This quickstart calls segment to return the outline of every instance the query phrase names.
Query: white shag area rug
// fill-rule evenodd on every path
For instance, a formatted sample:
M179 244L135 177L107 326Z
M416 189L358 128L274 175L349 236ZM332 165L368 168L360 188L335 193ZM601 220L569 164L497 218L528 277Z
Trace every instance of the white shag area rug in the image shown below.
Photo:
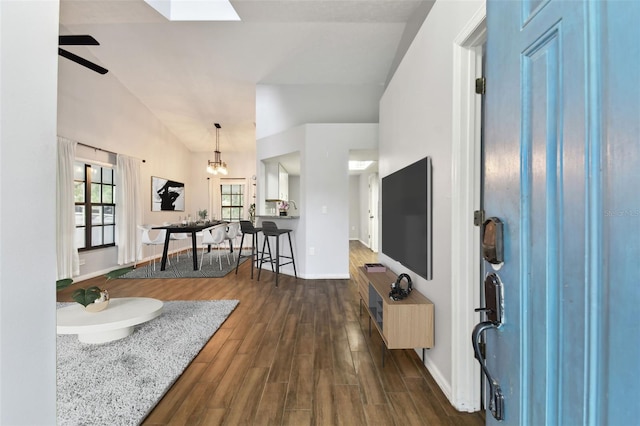
M80 343L76 335L57 335L57 425L137 425L144 419L238 304L237 300L215 301L164 301L163 313L157 318L136 327L132 335L122 339L102 344ZM68 304L58 303L58 308Z

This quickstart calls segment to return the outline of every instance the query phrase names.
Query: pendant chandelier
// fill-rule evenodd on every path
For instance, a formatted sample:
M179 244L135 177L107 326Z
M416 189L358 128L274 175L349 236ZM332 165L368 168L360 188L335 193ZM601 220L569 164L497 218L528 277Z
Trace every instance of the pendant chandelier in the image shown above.
M226 163L221 160L221 153L219 149L219 132L221 127L219 123L214 123L216 130L216 142L213 161L209 160L208 162L207 171L212 174L218 174L227 175L228 172Z

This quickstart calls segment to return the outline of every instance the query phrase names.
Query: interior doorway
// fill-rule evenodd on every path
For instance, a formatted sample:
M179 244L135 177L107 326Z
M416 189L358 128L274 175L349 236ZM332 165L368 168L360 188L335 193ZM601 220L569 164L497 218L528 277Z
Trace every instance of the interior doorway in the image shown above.
M350 239L357 239L374 253L378 253L379 237L378 223L379 213L378 149L349 150L349 161L348 170L350 181Z
M369 191L369 205L368 209L369 217L368 226L369 224L368 232L369 240L368 238L369 247L373 253L378 253L379 231L379 177L378 173L369 175L368 185Z

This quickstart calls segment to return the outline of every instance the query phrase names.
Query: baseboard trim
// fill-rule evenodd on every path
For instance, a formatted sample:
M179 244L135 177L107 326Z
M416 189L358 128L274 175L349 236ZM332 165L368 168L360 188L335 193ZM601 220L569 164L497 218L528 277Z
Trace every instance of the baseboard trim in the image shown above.
M444 376L437 367L430 359L428 356L425 356L426 359L423 359L423 363L440 388L449 402L452 400L451 384L446 380ZM422 350L420 349L415 351L421 357Z
M307 275L303 277L306 279L350 279L350 275L348 274L344 275L344 274L329 275L311 274L312 275Z

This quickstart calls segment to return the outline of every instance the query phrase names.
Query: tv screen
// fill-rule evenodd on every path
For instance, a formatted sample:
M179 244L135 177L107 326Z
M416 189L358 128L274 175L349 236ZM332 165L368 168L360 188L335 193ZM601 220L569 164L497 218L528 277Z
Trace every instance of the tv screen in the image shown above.
M386 255L427 280L432 280L432 230L431 226L432 194L432 173L430 156L425 158L382 178L382 252Z

